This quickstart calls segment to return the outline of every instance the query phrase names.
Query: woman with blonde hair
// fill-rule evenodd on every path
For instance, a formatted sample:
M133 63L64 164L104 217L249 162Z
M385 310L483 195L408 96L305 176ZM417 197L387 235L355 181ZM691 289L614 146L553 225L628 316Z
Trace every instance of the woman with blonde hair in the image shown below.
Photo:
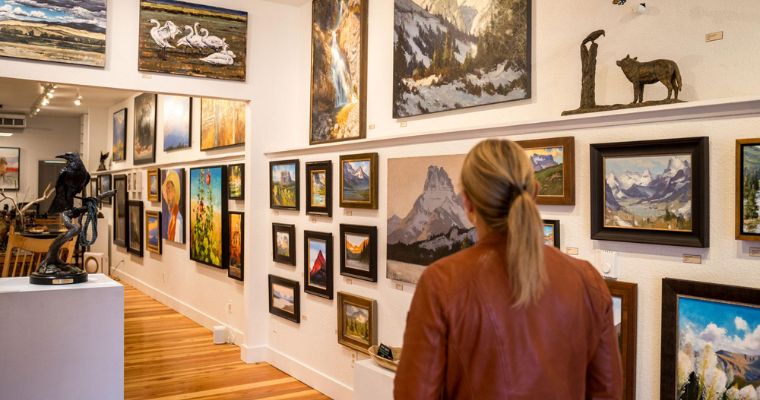
M543 243L543 225L535 200L538 188L531 162L519 145L507 140L486 140L475 146L465 159L461 175L465 210L477 231L478 241L476 245L440 260L426 269L419 282L408 314L402 357L395 380L395 399L492 399L497 400L558 399L620 399L622 395L622 370L613 316L611 296L600 274L587 262L574 259Z

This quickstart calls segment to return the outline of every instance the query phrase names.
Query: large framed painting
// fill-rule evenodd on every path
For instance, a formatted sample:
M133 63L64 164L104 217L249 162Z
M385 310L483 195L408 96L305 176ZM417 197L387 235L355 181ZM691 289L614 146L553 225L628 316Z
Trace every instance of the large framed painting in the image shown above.
M115 175L113 179L114 189L116 193L114 197L113 226L113 242L116 246L126 248L127 246L127 203L128 199L127 176L122 174L123 175Z
M348 155L340 157L340 207L349 208L374 209L378 208L378 153L369 153L367 154Z
M557 248L561 248L560 235L560 220L543 220L543 229L544 245L551 246Z
M152 202L156 202L160 201L160 178L161 174L160 169L148 169L147 172L147 179L148 191L147 193L148 201Z
M245 164L239 163L241 164L228 165L228 183L229 187L228 191L230 200L243 200L245 191Z
M368 0L313 0L312 5L312 19L311 46L312 50L311 73L311 93L310 144L316 144L364 138L366 134L366 89L367 31Z
M465 211L462 193L457 190L461 187L460 175L465 155L444 155L438 156L390 159L388 163L387 224L387 266L386 275L388 279L415 284L427 266L441 258L452 254L473 244L476 239L476 230L468 219Z
M228 242L227 213L227 197L226 166L209 166L211 167L190 168L190 259L214 267L222 269L226 267L228 252L226 248Z
M340 273L342 275L372 282L377 282L377 227L340 224L340 244L341 248Z
M107 0L82 0L72 1L50 0L0 0L0 56L105 68L106 58Z
M743 399L754 399L760 388L758 377L758 357L760 350L757 337L760 330L760 289L672 279L662 279L662 317L660 400Z
M228 212L228 225L229 231L228 235L229 239L228 276L233 279L244 281L244 213L240 212Z
M272 228L272 236L273 262L295 266L296 264L296 232L295 225L290 225L273 223Z
M331 233L327 233L308 231L304 231L304 292L333 300L333 239Z
M161 237L165 240L172 242L183 244L185 243L185 219L186 211L185 168L176 168L174 169L165 169L161 170L161 175L162 231Z
M613 316L615 329L617 336L624 372L624 395L623 400L636 400L636 354L637 332L637 284L607 279L606 283L611 294L613 305Z
M736 239L741 240L760 241L760 193L758 193L760 186L760 139L746 139L736 141L736 187L735 191L736 201Z
M157 95L152 93L144 93L135 97L134 102L135 122L134 127L133 150L133 162L137 165L155 162L156 154L156 129L157 107Z
M369 355L369 348L377 343L377 335L378 331L377 322L377 303L375 300L359 296L344 292L338 292L338 342L343 345Z
M239 11L193 3L169 0L140 0L138 69L141 71L238 81L246 81L246 74L248 15L246 11Z
M300 323L300 286L299 282L286 279L273 275L269 275L269 312L272 314L296 323Z
M169 151L190 148L191 144L192 120L192 98L183 96L161 95L160 99L162 103L162 113L163 147L164 151Z
M332 217L332 161L313 162L306 163L306 214Z
M709 159L708 138L704 137L685 138L648 141L596 144L591 144L591 237L595 240L606 240L693 247L709 247Z
M126 134L127 130L127 123L128 109L124 108L114 113L112 117L112 161L117 162L126 160L126 142L127 138Z
M112 175L108 174L102 174L97 176L97 193L98 195L112 190ZM112 205L112 197L108 197L101 200L102 204L107 205Z
M143 215L143 205L142 201L134 200L129 200L127 207L127 231L128 235L127 242L127 251L132 254L143 257L143 249L144 243L143 226L144 222Z
M155 254L162 254L161 226L162 220L160 211L145 211L145 232L146 244L145 246L148 251Z
M393 117L399 118L518 100L528 99L531 95L531 0L515 0L511 1L489 0L454 4L443 1L411 0L395 0L394 24L393 97Z
M244 145L246 132L246 102L240 101L219 99L203 98L201 101L201 150L203 151L234 146Z
M521 141L516 143L524 148L532 163L536 178L540 185L539 192L536 199L538 204L551 205L575 205L575 153L573 137L556 138Z
M270 209L300 211L299 168L299 160L286 160L280 161L270 162Z
M0 147L0 189L7 191L16 191L20 190L20 148L14 147Z

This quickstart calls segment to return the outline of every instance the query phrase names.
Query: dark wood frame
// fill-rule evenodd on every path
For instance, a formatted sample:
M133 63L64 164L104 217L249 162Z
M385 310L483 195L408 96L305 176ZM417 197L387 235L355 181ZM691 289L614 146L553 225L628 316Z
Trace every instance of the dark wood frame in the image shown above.
M553 227L554 233L554 241L553 246L558 249L561 248L560 225L560 220L542 220L543 224L546 225L550 225Z
M333 201L332 168L332 161L322 161L318 162L312 162L306 163L305 173L306 193L306 214L332 217ZM311 203L312 194L311 175L313 171L318 171L321 170L325 170L326 172L325 177L326 201L326 206L322 207L312 206Z
M188 230L189 240L189 246L188 250L190 255L191 260L214 268L225 269L228 263L228 243L229 239L228 235L229 231L227 225L227 212L228 208L227 195L227 181L226 183L227 174L225 165L218 165L214 166L209 166L190 168L188 173L190 181L192 181L193 170L221 168L220 176L222 181L221 183L221 223L222 241L221 246L222 252L219 266L200 260L193 258L193 254L192 250L194 246L192 228ZM193 193L192 190L192 182L190 182L188 193L188 204L192 204ZM188 215L187 215L189 227L192 227L192 206L190 206Z
M269 291L269 313L296 323L300 323L300 286L299 282L283 278L269 274L269 286L268 284ZM294 314L292 315L280 309L274 307L273 302L273 284L278 284L284 286L292 287L294 294Z
M136 165L155 163L156 157L157 129L158 99L158 95L154 93L142 93L133 99L134 114L133 129L133 164ZM137 160L135 152L135 137L139 125L137 120L138 116L137 109L134 105L138 97L142 96L152 96L155 104L153 116L153 130L152 134L153 140L153 149L151 159Z
M17 192L20 190L21 176L21 169L22 165L21 158L21 148L19 147L0 147L0 149L14 149L17 151L18 155L18 169L17 173L18 175L17 184L16 188L7 188L3 190L7 191Z
M180 170L180 188L174 190L178 190L182 200L179 204L183 218L183 222L179 228L182 232L182 241L178 242L167 239L161 239L174 243L184 244L188 242L187 234L189 233L186 226L189 221L188 204L188 200L187 196L189 192L186 187L187 183L188 171L184 168L166 168L161 171L161 187L165 183L163 177L163 172L165 171ZM163 199L162 197L161 206L163 210Z
M120 201L114 200L113 215L113 242L116 246L125 248L127 247L128 233L128 189L127 191L128 184L127 175L122 174L113 176L113 190L117 190L116 193L115 197L121 196L124 200L124 203L126 208L123 212L124 218L124 226L119 227L117 215L119 214L118 205ZM124 235L124 241L118 239L118 231L121 230ZM123 182L124 190L118 190L117 191L118 182Z
M662 283L661 348L660 400L677 400L676 386L678 339L678 297L682 296L720 302L735 303L752 306L760 306L760 289L710 283L663 278Z
M161 211L146 210L145 213L144 235L145 241L145 249L149 252L156 254L162 254L162 236L161 238L162 230L162 215ZM154 248L150 245L148 240L149 236L149 224L147 223L149 216L155 216L158 220L158 244L157 248Z
M179 148L171 149L166 150L164 142L164 152L172 152L181 150L192 149L192 145L193 115L193 97L188 96L174 95L165 95L163 94L159 97L175 97L186 98L189 103L189 119L188 126L189 130L188 139L188 146ZM163 129L163 121L162 119L162 131ZM162 116L163 114L163 108L162 110Z
M241 100L224 99L216 98L204 97L200 99L201 104L200 109L200 122L199 133L200 151L210 151L230 148L244 146L246 142L247 138L244 137L244 142L227 145L207 148L203 148L203 115L204 101L228 100L228 101L240 103L244 104L244 108L248 109L247 108L249 104L247 101ZM249 122L246 115L245 125L247 130Z
M127 224L126 222L127 230L127 236L126 240L127 244L127 251L142 258L144 254L144 221L144 211L143 202L139 200L129 200L127 204ZM139 249L131 248L131 238L132 226L131 215L133 207L136 207L139 215L140 226L138 230L140 236L139 240L140 244Z
M378 308L375 300L343 292L338 292L338 343L363 353L369 354L369 348L373 345L377 344L377 320ZM349 338L345 335L344 324L344 304L349 303L355 306L369 310L369 316L368 321L370 325L370 343L367 345L353 339Z
M304 231L304 292L314 295L332 300L334 296L333 250L333 237L332 233L317 232L311 231ZM326 244L325 267L327 278L326 289L320 288L310 285L309 275L311 266L309 263L309 243L310 239L324 241Z
M146 173L147 198L151 202L157 202L161 201L161 170L157 168L153 169L148 169ZM157 189L158 189L157 193L152 194L150 190L150 179L152 175L155 175L158 183Z
M245 216L244 212L235 212L231 211L227 213L227 218L229 219L233 215L240 215L241 220L240 231L241 236L240 251L240 276L238 277L233 275L231 271L230 264L230 256L227 257L227 265L228 277L240 281L244 281L245 273L245 257L244 253L245 243ZM228 254L232 254L231 253L230 249L232 237L230 231L228 234L228 241L227 246L228 250ZM227 227L228 230L231 229L231 224L228 220Z
M109 190L113 190L113 184L112 175L108 174L101 174L103 175L98 175L97 180L97 193L98 195L103 192L103 181L109 181ZM112 205L112 198L108 197L101 200L101 205Z
M270 162L269 173L269 189L270 209L294 211L300 211L300 162L297 158L291 160L276 161ZM275 206L273 198L273 194L274 182L272 176L272 170L274 166L283 165L289 165L294 163L295 167L295 177L293 177L295 184L295 207Z
M345 208L370 209L378 210L378 186L379 158L378 153L363 153L365 154L346 155L340 156L339 167L339 201L340 207ZM370 199L368 202L348 201L344 199L344 162L363 161L365 160L370 162Z
M238 163L229 165L228 164L227 171L228 177L227 177L229 200L245 200L245 163ZM229 177L232 171L232 167L240 167L241 175L241 196L237 197L232 196L231 192L229 189L229 184L230 180Z
M760 139L745 139L736 141L736 165L735 172L736 176L735 193L735 205L736 209L735 213L736 217L735 221L735 237L737 240L756 241L760 241L760 233L748 233L743 231L744 209L743 205L744 201L744 192L743 188L744 178L744 161L743 148L746 146L760 146Z
M286 224L272 223L272 243L273 261L277 263L285 264L293 266L296 266L296 229L295 225L288 225ZM289 235L290 257L279 256L277 253L277 232L287 232Z
M378 269L377 260L377 227L373 226L365 226L341 224L340 227L340 274L342 275L372 282L377 282ZM369 236L370 244L369 243L370 259L370 271L363 271L350 268L346 266L346 235L351 233Z
M128 121L129 113L128 108L125 107L117 111L112 114L112 150L112 162L123 162L127 160L127 153L128 131L127 132L128 125ZM124 132L124 144L123 153L119 155L122 157L118 160L115 159L115 152L113 151L114 139L115 123L114 116L123 111L124 113L124 120L123 124Z
M596 240L604 240L703 248L709 247L709 139L705 136L674 139L596 144L590 145L591 185L591 239ZM604 227L605 189L604 157L628 157L664 155L687 152L692 158L692 232L675 232L640 229L640 230Z
M574 137L560 137L556 138L550 138L515 142L526 150L550 147L563 147L563 176L564 180L563 187L563 196L557 196L538 195L536 198L538 204L547 205L575 205L575 150Z
M621 321L620 351L622 360L624 375L624 400L636 400L636 364L637 324L637 284L617 281L615 280L607 279L605 280L612 297L617 297L621 299Z

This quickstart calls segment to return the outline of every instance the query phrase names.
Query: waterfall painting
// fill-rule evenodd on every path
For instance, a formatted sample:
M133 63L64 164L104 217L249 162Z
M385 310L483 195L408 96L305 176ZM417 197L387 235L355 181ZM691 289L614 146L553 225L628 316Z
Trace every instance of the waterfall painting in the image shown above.
M365 138L366 133L365 127L366 113L366 80L367 0L313 0L312 5L312 55L310 144L315 144Z

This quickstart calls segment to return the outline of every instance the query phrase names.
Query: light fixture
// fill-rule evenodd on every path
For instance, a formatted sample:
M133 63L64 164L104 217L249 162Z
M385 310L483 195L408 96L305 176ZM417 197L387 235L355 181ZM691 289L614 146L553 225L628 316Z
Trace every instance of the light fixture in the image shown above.
M0 137L9 137L13 136L13 133L5 132L0 132Z
M43 106L47 106L49 103L49 99L46 97L42 100L41 105Z
M74 101L74 105L78 107L81 106L82 102L82 97L78 90L77 92L77 96L75 100Z
M46 96L48 99L52 99L54 96L54 91L49 91L46 95Z

